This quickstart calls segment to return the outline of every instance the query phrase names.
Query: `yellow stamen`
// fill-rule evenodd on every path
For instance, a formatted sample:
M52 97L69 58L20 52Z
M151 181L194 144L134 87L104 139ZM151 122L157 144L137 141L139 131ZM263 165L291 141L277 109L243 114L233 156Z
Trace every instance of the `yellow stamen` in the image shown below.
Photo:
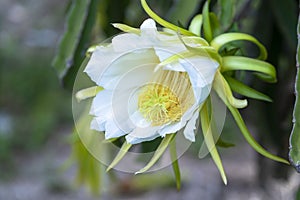
M178 72L166 70L159 70L153 78L153 82L149 84L142 87L139 96L138 100L138 104L139 110L144 117L154 126L160 126L166 124L170 122L175 122L179 121L184 113L194 104L195 100L191 84L189 80L188 76L186 72Z

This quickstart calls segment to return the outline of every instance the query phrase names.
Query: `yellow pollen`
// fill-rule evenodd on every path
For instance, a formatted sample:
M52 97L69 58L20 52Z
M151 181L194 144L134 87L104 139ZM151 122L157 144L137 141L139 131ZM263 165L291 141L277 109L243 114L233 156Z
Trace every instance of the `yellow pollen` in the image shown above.
M153 79L153 83L148 84L141 88L140 93L138 97L138 105L140 113L142 114L144 118L151 122L152 126L160 126L171 122L175 122L180 121L181 117L185 112L189 108L194 104L195 100L192 88L188 76L186 72L177 72L166 70L161 70L156 73Z

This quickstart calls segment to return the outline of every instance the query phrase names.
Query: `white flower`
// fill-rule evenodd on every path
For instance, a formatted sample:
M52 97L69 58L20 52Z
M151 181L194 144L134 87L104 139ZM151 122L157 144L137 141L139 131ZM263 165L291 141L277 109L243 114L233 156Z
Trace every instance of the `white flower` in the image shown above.
M197 55L182 57L180 53L189 51L187 46L177 34L173 34L157 31L155 23L152 19L146 19L140 27L140 34L132 33L125 33L114 37L109 45L101 46L97 46L90 59L85 71L97 85L103 87L103 90L94 97L91 108L90 113L94 118L91 124L91 128L99 131L105 131L105 138L107 139L119 137L125 135L128 143L134 144L152 140L159 136L163 137L167 134L175 133L184 127L184 136L191 141L195 141L194 131L196 122L199 114L199 109L204 101L209 95L216 71L219 66L218 62L212 60L209 56ZM163 65L159 64L175 55L175 59ZM198 44L187 44L191 47Z

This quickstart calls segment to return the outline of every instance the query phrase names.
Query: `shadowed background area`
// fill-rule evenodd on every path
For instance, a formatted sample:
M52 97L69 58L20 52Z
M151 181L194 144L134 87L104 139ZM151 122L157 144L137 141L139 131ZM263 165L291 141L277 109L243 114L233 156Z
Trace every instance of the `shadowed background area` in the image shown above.
M197 156L200 143L196 142L180 160L183 179L183 186L179 194L176 190L175 182L170 167L147 176L135 176L118 172L100 178L101 184L97 185L100 193L95 197L84 187L78 187L80 181L76 180L77 164L70 160L73 125L71 106L71 92L76 73L81 64L88 47L120 32L111 26L111 23L118 22L138 27L147 16L141 7L139 0L102 0L70 1L66 0L36 1L1 0L0 5L0 153L0 199L100 199L136 199L246 199L296 199L300 199L299 184L300 177L291 167L271 161L257 154L244 140L229 114L222 135L227 140L236 145L231 148L221 148L220 152L229 181L228 187L223 185L216 168L209 157L199 160ZM258 82L246 74L238 74L248 84L267 94L273 99L273 103L267 103L250 100L248 108L241 112L254 137L267 149L282 157L287 158L289 144L288 140L292 125L292 113L294 98L295 61L297 38L296 33L298 0L281 1L277 0L227 0L212 1L211 8L221 19L222 31L239 31L254 35L265 45L269 53L268 61L276 67L278 75L278 84L265 84ZM186 27L194 15L202 12L203 0L148 0L149 5L161 16L173 23ZM65 47L59 47L59 42L67 29L67 22L74 31ZM69 67L69 71L63 79L59 78L56 70L52 67L52 63L62 68ZM69 62L52 61L62 51L70 56ZM242 51L252 56L256 49L246 42ZM75 5L79 7L71 22L66 21Z

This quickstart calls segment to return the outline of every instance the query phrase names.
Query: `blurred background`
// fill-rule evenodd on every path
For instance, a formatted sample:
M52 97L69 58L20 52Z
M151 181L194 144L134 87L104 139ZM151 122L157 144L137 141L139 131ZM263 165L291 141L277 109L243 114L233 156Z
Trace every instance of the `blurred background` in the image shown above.
M88 47L119 32L112 27L110 23L119 22L138 27L147 16L141 7L139 0L75 0L71 1L65 0L40 1L32 0L1 0L0 7L0 199L31 199L159 199L265 199L300 199L300 175L291 167L271 161L259 155L245 142L229 114L222 136L236 146L232 148L221 148L220 152L229 181L228 186L224 186L217 170L209 157L199 160L197 156L199 144L195 143L179 161L182 170L183 184L181 191L177 193L171 167L147 176L135 176L118 172L111 174L98 173L101 181L98 195L92 194L85 183L82 188L76 179L79 165L72 155L72 142L73 122L71 105L73 81ZM234 0L222 1L212 1L211 8L220 19L222 31L239 31L254 35L265 45L269 53L268 61L278 69L278 83L270 85L261 83L250 77L244 78L247 83L273 98L273 103L267 103L250 100L248 108L242 111L250 131L261 144L275 154L287 158L294 100L293 92L295 72L295 60L297 40L296 32L298 9L298 0L287 0L283 2L279 0ZM148 0L151 8L161 16L171 22L186 27L193 16L202 12L204 0ZM251 55L255 49L246 44L244 51ZM71 38L61 46L60 40L65 37ZM63 53L69 60L62 59ZM161 177L165 177L163 182ZM70 69L67 73L66 68Z

